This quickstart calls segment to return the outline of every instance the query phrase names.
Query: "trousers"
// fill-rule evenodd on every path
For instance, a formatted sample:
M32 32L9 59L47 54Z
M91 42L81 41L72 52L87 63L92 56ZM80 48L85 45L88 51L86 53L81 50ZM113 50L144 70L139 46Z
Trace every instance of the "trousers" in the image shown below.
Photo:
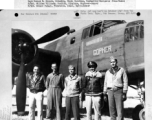
M101 109L100 111L101 105L101 96L86 96L86 104L87 116L87 120L92 120L92 103L93 105L95 115L95 119L93 120L101 120Z
M66 111L65 120L70 120L71 118L70 119L71 115L71 107L73 112L74 118L76 120L80 120L79 109L79 96L74 96L76 97L66 97Z
M47 93L47 117L52 117L53 114L54 116L54 110L56 113L55 112L56 116L56 119L58 120L62 120L61 112L62 110L61 111L62 107L62 93L61 95L62 91L61 88L56 88L50 87Z
M43 92L39 92L35 94L35 93L30 92L29 97L29 120L35 120L35 107L37 107L37 120L43 120Z
M122 98L123 94L123 89L119 89L117 90L108 90L108 94L109 108L111 120L116 120L116 117L118 117L118 119L117 120L123 120L123 96Z

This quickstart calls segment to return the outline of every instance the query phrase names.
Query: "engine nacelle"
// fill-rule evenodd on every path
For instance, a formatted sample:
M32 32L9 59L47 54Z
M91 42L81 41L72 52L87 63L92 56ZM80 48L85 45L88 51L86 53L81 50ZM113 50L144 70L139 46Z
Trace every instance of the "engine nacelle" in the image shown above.
M13 81L12 79L13 84L15 84L14 81L14 76L15 78L18 74L19 69L21 60L21 52L25 53L24 54L24 60L25 66L30 65L37 59L38 55L38 49L37 45L31 45L35 40L30 34L25 31L17 29L12 29L12 77ZM22 47L22 51L21 49Z
M24 61L25 65L26 65L32 62L36 56L38 52L37 51L38 48L37 45L32 45L33 42L35 42L34 38L28 33L25 31L17 29L13 29L12 32L12 58L13 64L15 64L19 66L21 61L21 51L24 55Z

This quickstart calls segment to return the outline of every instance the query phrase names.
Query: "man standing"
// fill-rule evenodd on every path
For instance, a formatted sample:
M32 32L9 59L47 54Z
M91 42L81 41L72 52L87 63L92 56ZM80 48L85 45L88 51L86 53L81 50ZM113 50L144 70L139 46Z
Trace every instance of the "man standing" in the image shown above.
M48 91L47 92L47 113L46 118L50 118L51 116L51 114L53 110L54 107L56 111L56 118L57 120L61 120L61 109L62 105L61 107L62 103L62 91L64 87L64 79L63 75L58 72L58 67L56 63L54 63L51 65L51 69L54 71L48 75L46 79L46 87Z
M117 66L118 61L112 56L111 58L110 56L111 68L108 70L107 71L105 75L104 88L104 93L105 95L108 91L108 94L109 108L111 120L116 120L117 115L118 116L118 120L123 120L123 101L127 100L126 99L126 96L128 88L128 80L127 75L125 71L122 67Z
M65 86L66 94L65 92L66 100L66 113L65 118L66 120L70 120L71 114L71 107L72 109L75 120L80 120L79 109L79 97L81 89L81 77L76 74L75 71L75 67L73 65L69 65L68 70L69 68L69 73L70 73L65 79Z
M102 74L100 72L96 71L97 65L97 63L93 61L89 61L91 62L88 62L88 66L89 70L86 74L85 77L84 84L86 104L87 116L87 120L92 120L92 104L93 104L95 116L95 120L101 120L101 96L103 92L103 83L101 77L102 79Z
M29 120L35 120L35 106L37 106L38 115L37 116L38 119L36 120L43 120L43 92L45 89L45 79L44 75L40 72L40 66L38 65L34 65L33 70L33 72L29 73L26 74L26 78L28 82L30 91L29 96Z

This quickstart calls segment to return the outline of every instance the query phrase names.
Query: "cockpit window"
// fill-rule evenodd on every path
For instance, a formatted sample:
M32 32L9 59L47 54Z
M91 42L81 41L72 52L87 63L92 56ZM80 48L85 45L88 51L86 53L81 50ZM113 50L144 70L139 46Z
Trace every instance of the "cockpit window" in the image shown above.
M86 38L95 36L100 34L104 32L110 28L111 27L116 25L125 23L125 21L123 20L105 20L104 22L102 21L92 25L93 26L88 26L90 27L86 28L83 30L82 39L86 39Z
M86 38L94 36L100 34L102 29L102 22L98 22L100 23L95 24L90 27L84 29L83 32L82 39L86 39Z
M100 26L102 26L102 22L99 23L94 25L94 29L93 36L100 34L101 32L102 27Z
M105 20L103 24L103 28L102 32L105 32L106 31L113 26L120 24L127 23L123 20Z
M89 37L90 29L90 27L86 28L83 30L82 39L85 39Z

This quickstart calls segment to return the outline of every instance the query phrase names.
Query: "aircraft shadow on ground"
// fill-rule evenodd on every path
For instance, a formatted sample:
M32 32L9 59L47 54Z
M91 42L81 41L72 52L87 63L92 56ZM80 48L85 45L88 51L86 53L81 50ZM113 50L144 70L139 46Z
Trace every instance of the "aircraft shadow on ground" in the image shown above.
M124 111L124 117L127 118L132 118L132 113L134 108L125 108ZM102 111L101 109L102 116L111 116L109 114L109 110L107 106L106 109L105 107ZM82 118L86 117L86 108L81 108L80 111L80 118ZM62 111L61 114L63 119L65 119L65 115L66 109L65 107L62 107ZM43 105L43 113L44 119L46 116L46 112L47 106L45 105ZM52 112L52 116L51 117L52 119L55 118L56 114L56 112L54 109ZM28 110L27 112L26 110L24 115L27 116L29 114ZM17 114L17 111L13 111L12 114ZM71 117L74 117L72 111L71 113ZM92 108L92 114L94 114L94 110ZM35 111L35 115L37 116L37 111Z
M127 118L132 118L132 113L134 108L125 108L124 111L124 117Z
M125 108L124 111L124 118L132 118L132 113L134 108ZM102 115L106 116L110 116L109 111L109 109L108 109L104 111L102 111Z

